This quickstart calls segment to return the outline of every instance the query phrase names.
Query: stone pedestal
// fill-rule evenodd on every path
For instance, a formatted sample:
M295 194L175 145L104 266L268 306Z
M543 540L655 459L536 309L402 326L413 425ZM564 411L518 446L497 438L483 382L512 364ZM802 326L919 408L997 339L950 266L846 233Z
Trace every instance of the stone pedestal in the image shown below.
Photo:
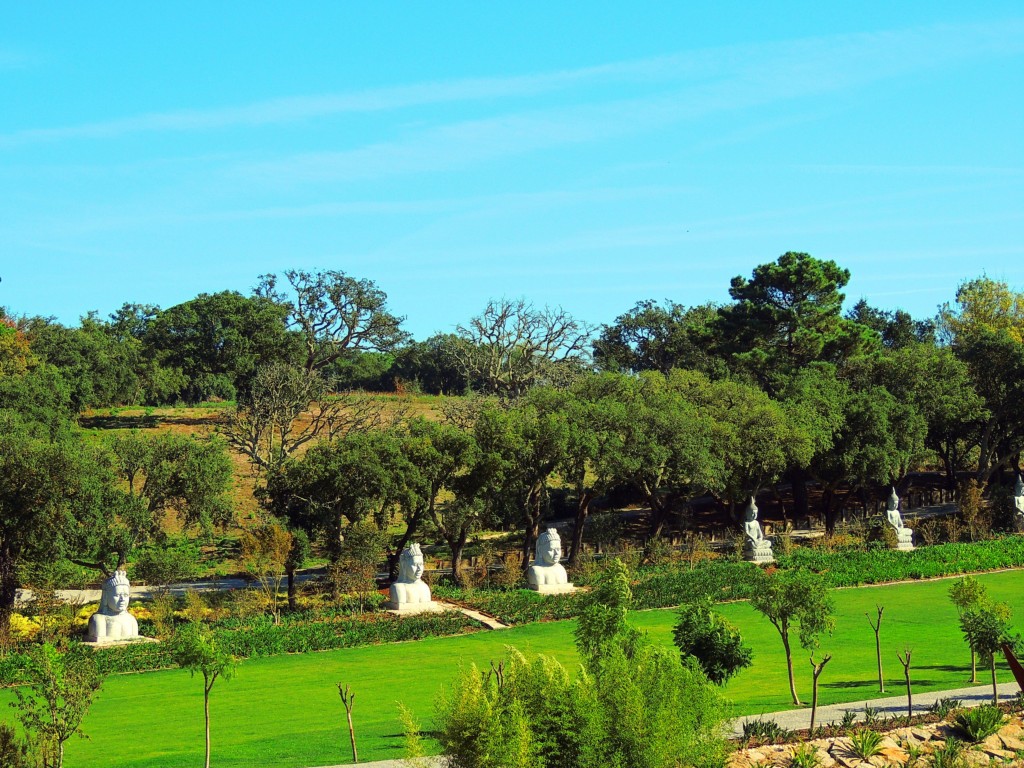
M898 540L896 549L900 551L910 551L914 550L912 531L910 528L895 529Z
M550 584L530 585L530 588L540 594L548 595L567 594L575 592L579 589L571 583L563 584Z
M399 603L389 602L387 611L396 615L403 616L415 615L421 613L440 612L447 610L442 605L433 601L428 602L416 603Z
M128 639L95 641L87 640L83 641L82 645L95 650L128 645L160 643L158 639L142 636L138 636Z
M771 542L766 539L762 539L756 542L749 539L745 542L744 551L744 556L746 560L759 564L774 562L774 556Z

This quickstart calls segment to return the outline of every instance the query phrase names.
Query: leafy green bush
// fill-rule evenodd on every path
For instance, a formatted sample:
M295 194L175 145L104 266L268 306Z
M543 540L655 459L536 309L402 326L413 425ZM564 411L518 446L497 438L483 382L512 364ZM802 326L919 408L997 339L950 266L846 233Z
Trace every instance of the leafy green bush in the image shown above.
M750 665L752 658L752 648L743 644L739 631L725 619L713 611L710 599L706 598L701 601L688 604L683 607L673 633L674 642L680 650L682 657L694 659L711 681L720 686L741 669Z
M792 738L792 732L782 727L775 720L753 719L742 722L742 732L741 743L746 744L756 743L765 744L770 744L784 742Z
M251 658L289 653L327 650L464 633L480 627L477 623L458 612L440 612L401 617L389 613L326 617L307 614L306 620L290 618L275 626L271 616L263 615L244 620L234 619L213 625L214 637L228 652L241 658ZM104 674L146 671L176 666L168 643L139 643L104 649L95 653L98 668ZM21 653L10 653L0 659L0 684L23 681L27 656Z
M1002 725L1005 718L1002 712L996 705L984 705L978 707L961 711L955 717L955 726L970 742L980 742L998 731Z
M944 720L951 712L962 707L962 700L950 697L944 697L936 700L929 708L929 713L934 715Z
M937 577L1020 566L1024 565L1024 537L1010 536L1001 538L970 543L951 543L920 547L910 552L902 552L886 549L846 549L831 552L821 548L798 548L791 555L778 558L778 566L786 569L801 566L806 567L824 576L835 587Z

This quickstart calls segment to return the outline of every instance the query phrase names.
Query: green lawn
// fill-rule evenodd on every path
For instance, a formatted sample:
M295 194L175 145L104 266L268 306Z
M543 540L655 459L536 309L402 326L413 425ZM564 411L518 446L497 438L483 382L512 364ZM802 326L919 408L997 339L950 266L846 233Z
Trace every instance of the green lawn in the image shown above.
M573 668L578 664L572 641L573 622L557 622L452 638L247 661L238 668L235 680L217 683L212 695L214 766L317 766L349 761L350 754L343 710L334 683L348 682L356 693L354 716L362 761L403 756L395 704L405 702L428 728L433 699L440 687L453 679L459 664L500 658L507 644L528 652L547 652ZM884 660L891 693L902 693L902 672L894 655L908 646L913 649L913 678L916 691L959 687L968 680L969 656L957 630L956 615L946 596L950 580L836 591L838 615L835 636L824 640L821 650L835 654L821 679L821 702L857 701L877 695L873 634L864 614L878 603L886 607L882 630ZM156 768L200 764L202 757L202 684L179 670L113 677L108 679L85 724L91 739L68 743L67 768ZM788 708L788 690L781 644L774 628L743 603L720 606L755 650L754 665L731 682L726 691L737 714L754 714ZM1007 601L1019 611L1024 602L1024 571L980 576L995 598ZM674 610L636 612L631 619L658 642L670 643ZM802 649L796 661L799 694L809 699L810 666ZM12 698L0 692L0 703ZM1004 669L1000 680L1011 679Z

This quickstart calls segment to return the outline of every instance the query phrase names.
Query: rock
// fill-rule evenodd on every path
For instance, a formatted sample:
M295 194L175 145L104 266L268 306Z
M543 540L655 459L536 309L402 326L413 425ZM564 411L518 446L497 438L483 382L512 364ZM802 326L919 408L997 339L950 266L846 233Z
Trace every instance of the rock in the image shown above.
M1024 751L1024 742L1015 736L1006 734L1001 730L998 735L1003 747L1008 750L1015 752Z
M816 753L819 768L834 768L837 764L836 760L833 759L827 750L819 747Z
M909 755L905 750L897 746L890 747L883 747L880 754L886 758L891 763L902 764L907 761Z

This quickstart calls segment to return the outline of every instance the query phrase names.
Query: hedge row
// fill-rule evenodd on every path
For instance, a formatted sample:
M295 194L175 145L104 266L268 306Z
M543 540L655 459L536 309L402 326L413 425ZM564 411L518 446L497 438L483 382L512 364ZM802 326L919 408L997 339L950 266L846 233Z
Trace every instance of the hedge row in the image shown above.
M879 547L830 550L816 547L798 547L790 554L779 558L775 566L781 568L805 567L821 575L831 587L843 587L946 576L1024 566L1024 536L1007 536L1002 538L972 543L953 543L922 547L911 552L902 552ZM705 595L717 601L749 598L756 566L751 563L714 558L689 568L676 564L644 566L637 569L633 585L634 607L641 609L672 607ZM506 623L519 624L576 617L582 604L580 594L543 596L525 589L494 590L490 589L461 590L438 585L434 593L495 616Z
M1024 536L1011 535L1000 538L970 543L949 543L921 547L909 552L878 548L866 550L855 548L831 551L815 548L797 548L789 555L779 558L778 565L784 568L803 566L822 575L831 586L842 587L946 576L1024 566Z
M289 653L301 653L459 634L481 628L478 623L458 612L440 612L400 617L387 613L335 618L329 621L294 621L275 626L270 616L255 617L242 626L230 630L214 626L217 639L234 655L240 658L251 658ZM175 666L170 643L144 643L113 647L97 651L97 661L102 672L108 674L146 671ZM18 683L27 658L24 654L13 652L0 657L0 684Z

